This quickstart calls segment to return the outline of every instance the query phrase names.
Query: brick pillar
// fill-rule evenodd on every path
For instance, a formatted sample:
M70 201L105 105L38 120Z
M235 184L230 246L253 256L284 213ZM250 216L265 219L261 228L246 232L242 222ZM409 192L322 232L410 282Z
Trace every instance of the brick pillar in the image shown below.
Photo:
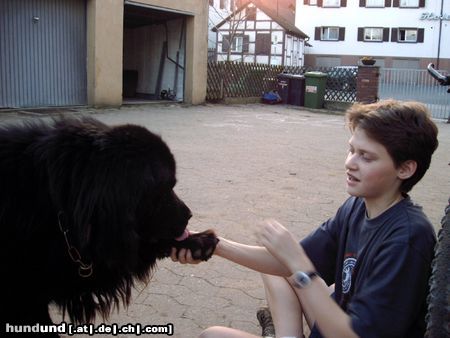
M379 66L370 66L360 65L358 67L357 86L356 101L362 103L371 103L375 102L379 100L378 94L379 72Z

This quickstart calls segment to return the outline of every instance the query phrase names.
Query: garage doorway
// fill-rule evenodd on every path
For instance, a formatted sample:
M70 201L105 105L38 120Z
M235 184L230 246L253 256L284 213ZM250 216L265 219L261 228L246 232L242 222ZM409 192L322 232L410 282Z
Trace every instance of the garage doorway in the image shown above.
M125 1L124 14L123 68L123 102L128 103L161 100L168 100L180 102L184 100L186 25L186 17L190 14L174 10L137 3L133 1Z

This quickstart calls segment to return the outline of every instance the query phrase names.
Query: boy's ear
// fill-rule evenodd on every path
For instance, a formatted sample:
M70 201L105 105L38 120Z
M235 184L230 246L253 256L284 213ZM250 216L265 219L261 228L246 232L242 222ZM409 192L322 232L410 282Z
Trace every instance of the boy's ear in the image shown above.
M407 160L401 164L398 170L398 177L403 180L405 180L413 176L416 171L417 167L417 162L413 160Z

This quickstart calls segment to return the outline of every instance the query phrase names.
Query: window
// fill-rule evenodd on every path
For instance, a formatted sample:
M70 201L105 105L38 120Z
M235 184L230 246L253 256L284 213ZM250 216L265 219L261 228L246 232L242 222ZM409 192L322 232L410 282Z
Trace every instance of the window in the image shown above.
M339 28L337 27L322 27L321 32L321 40L330 40L337 41L339 38Z
M340 0L323 0L323 7L340 7Z
M400 7L419 7L419 0L400 0Z
M347 0L303 0L304 5L315 5L319 7L336 8L342 7L346 7L347 5ZM359 0L362 1L364 0Z
M223 35L222 44L222 52L226 53L227 52L229 51L233 53L237 53L248 52L249 43L249 39L248 35L244 35L240 34L233 37L230 45L230 40L231 40L229 35Z
M422 28L392 28L391 39L392 42L413 43L420 43L424 42L424 29Z
M315 35L314 39L316 40L329 41L344 41L345 39L345 27L315 27Z
M383 28L364 28L364 41L383 41Z
M417 38L418 34L417 33L417 29L406 29L400 28L398 31L398 41L401 42L417 42Z
M359 0L359 7L374 8L380 8L387 7L391 7L392 4L392 0ZM398 1L400 0L396 0Z
M425 0L393 0L392 5L393 7L408 8L424 8L425 6Z
M385 0L366 0L366 2L365 6L368 7L385 7Z
M236 38L235 36L231 44L231 52L242 52L243 48L243 37L241 36L237 36Z
M389 41L389 33L390 29L389 28L377 27L359 27L358 30L358 36L357 40L359 41L368 42L385 42Z

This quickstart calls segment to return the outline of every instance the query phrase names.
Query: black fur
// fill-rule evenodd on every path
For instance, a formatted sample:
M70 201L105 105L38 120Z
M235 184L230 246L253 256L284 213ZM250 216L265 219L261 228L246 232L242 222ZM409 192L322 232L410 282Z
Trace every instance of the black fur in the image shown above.
M111 127L91 118L75 119L56 119L48 123L37 121L0 127L0 206L1 258L3 270L2 332L6 324L49 324L48 304L55 301L74 323L90 323L98 312L106 319L114 307L129 303L131 291L135 280L147 282L157 260L168 256L173 245L190 247L203 259L209 258L218 242L214 234L196 235L182 243L172 240L183 233L191 216L190 210L176 195L173 190L176 182L174 157L162 139L141 126L125 125ZM72 247L72 256L81 263L70 258L68 246ZM67 243L62 231L66 231Z

